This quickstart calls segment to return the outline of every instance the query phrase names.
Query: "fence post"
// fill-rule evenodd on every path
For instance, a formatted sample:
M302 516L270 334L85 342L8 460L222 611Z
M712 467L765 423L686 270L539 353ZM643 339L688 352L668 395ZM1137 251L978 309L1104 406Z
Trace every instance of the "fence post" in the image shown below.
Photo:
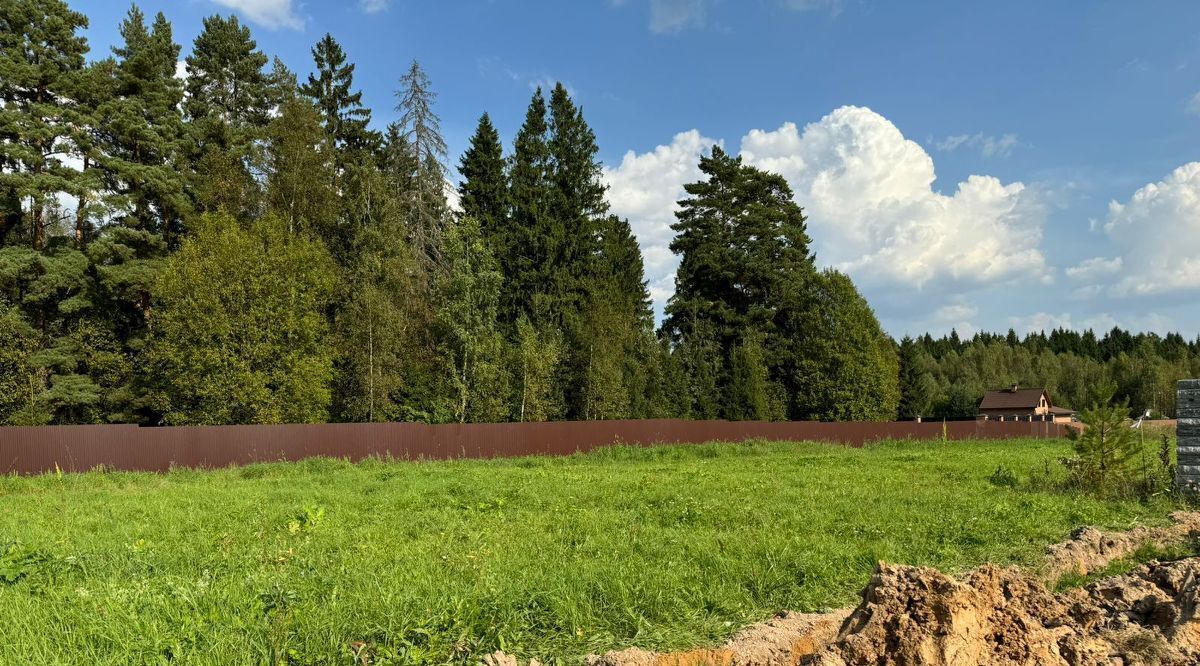
M1200 380L1196 379L1180 380L1177 386L1177 464L1176 482L1179 489L1190 494L1200 490Z

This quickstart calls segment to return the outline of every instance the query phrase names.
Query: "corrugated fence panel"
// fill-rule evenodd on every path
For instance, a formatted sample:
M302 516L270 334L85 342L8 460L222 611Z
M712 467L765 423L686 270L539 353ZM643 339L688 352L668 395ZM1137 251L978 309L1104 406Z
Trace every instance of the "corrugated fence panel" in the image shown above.
M1063 437L1065 426L1042 422L843 422L839 423L694 421L662 420L430 425L407 423L220 426L155 428L121 425L24 427L0 428L0 474L86 471L100 466L129 471L164 471L174 467L214 468L270 461L293 461L320 456L358 460L372 456L411 459L491 458L536 455L567 455L617 443L635 445L676 444L755 439L823 441L853 446L884 439Z

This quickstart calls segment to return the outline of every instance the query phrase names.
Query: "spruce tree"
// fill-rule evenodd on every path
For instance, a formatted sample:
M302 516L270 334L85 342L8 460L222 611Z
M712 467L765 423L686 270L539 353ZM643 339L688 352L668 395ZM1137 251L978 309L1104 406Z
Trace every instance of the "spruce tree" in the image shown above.
M417 61L413 61L408 71L401 77L396 110L402 113L394 134L395 145L390 148L394 153L407 153L407 163L410 169L404 189L410 238L422 262L430 272L443 266L440 249L441 236L448 221L448 210L445 196L447 148L440 129L440 119L433 109L437 96L433 91L428 77Z
M923 351L910 337L905 336L900 343L898 352L900 401L898 411L899 418L903 420L911 420L931 414L936 386L926 367L926 358Z
M505 163L500 138L487 113L484 113L466 151L460 161L459 171L463 178L458 187L463 215L478 220L483 237L497 255L503 254L502 244L506 241L507 224L509 211Z
M362 91L352 90L355 64L346 62L345 54L340 44L327 32L324 37L313 47L312 52L317 71L309 75L305 84L300 87L300 92L311 99L320 111L325 129L333 139L338 151L353 151L368 147L371 143L369 126L372 112L362 105Z
M61 193L75 195L79 193L80 173L64 163L63 156L77 154L88 123L88 111L78 102L85 73L84 57L88 49L86 39L78 32L89 25L86 16L72 10L61 0L7 0L0 4L0 129L4 134L0 143L0 188L21 212L9 214L17 221L23 241L36 250L44 248L48 230L65 219L55 197Z
M502 304L502 317L507 322L515 322L520 316L539 317L545 315L538 303L544 300L545 285L548 281L553 247L550 237L542 231L548 212L548 196L550 184L549 150L546 141L547 126L545 101L540 88L535 91L528 108L525 120L515 139L510 171L509 194L512 212L507 242L501 244L500 266L506 281Z
M599 222L608 212L606 191L594 133L583 119L582 110L575 106L564 86L559 82L551 94L548 149L550 156L550 191L547 220L541 230L551 239L552 251L549 289L555 301L554 306L558 320L564 324L575 314L591 288L590 278L595 268L592 263L599 251Z

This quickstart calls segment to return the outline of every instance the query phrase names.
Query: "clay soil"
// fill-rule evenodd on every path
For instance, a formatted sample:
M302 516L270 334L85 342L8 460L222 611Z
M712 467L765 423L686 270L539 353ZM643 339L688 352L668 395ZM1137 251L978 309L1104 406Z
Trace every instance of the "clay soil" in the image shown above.
M1050 548L1041 570L1031 571L985 565L956 578L934 569L879 563L857 606L826 614L784 613L761 624L749 626L720 648L660 654L634 648L586 658L587 666L796 665L823 666L993 666L1026 665L1101 666L1179 666L1200 664L1200 558L1146 563L1127 573L1057 593L1051 588L1063 575L1090 575L1150 544L1161 547L1200 537L1200 513L1177 513L1171 526L1114 533L1084 528L1067 541ZM487 666L515 666L518 661L500 652L485 659Z

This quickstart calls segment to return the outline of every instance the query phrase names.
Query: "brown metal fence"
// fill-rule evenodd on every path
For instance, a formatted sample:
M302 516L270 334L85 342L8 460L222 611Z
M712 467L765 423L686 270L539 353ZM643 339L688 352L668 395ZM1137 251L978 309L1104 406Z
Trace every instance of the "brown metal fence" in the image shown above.
M617 443L644 445L756 439L830 442L854 446L881 439L986 438L1061 437L1065 427L1050 423L972 421L943 423L887 422L749 422L660 420L430 425L410 423L279 425L146 428L130 425L19 427L0 428L0 474L36 474L61 470L65 472L86 471L100 466L127 471L164 471L174 467L215 468L269 461L293 461L319 456L358 459L374 456L407 459L480 458L571 454Z

